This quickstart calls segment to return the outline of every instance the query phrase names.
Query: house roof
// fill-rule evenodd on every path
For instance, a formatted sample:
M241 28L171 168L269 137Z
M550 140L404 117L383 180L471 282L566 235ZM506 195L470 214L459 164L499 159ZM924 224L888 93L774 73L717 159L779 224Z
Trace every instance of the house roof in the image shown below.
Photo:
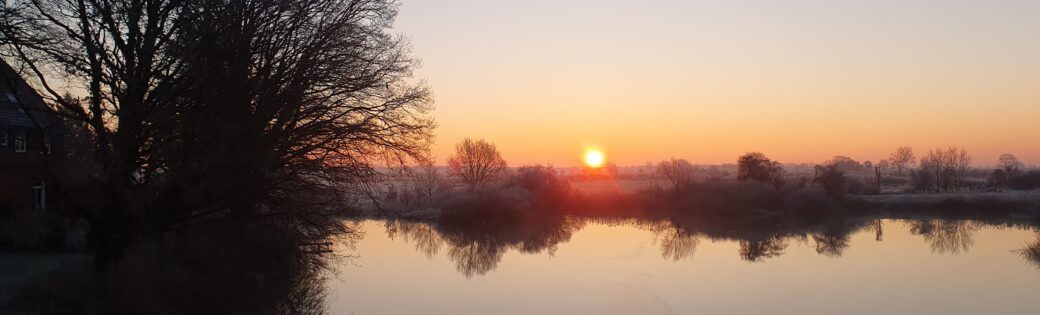
M59 121L54 111L45 104L42 99L22 78L17 72L0 58L0 127L31 128L46 128Z

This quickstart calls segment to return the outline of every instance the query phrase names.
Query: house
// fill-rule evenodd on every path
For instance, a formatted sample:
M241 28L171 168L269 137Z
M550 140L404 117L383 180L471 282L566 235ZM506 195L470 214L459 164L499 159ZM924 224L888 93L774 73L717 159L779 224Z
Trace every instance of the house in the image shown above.
M10 65L0 59L0 220L8 219L12 216L25 211L46 211L54 201L58 175L65 171L65 156L63 151L64 125L55 111L46 105L41 97L18 74Z

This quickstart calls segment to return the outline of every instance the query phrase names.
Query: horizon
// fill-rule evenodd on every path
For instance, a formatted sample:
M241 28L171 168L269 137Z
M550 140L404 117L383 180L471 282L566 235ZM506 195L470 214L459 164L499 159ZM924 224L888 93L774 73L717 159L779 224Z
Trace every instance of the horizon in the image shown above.
M673 157L687 159L696 164L733 163L739 154L757 150L778 161L822 162L838 154L862 161L884 159L898 146L912 146L919 155L932 148L965 147L975 158L974 165L994 165L1000 153L1012 153L1028 165L1040 164L1040 149L1028 140L1040 134L1040 126L1029 119L1040 116L1040 75L1040 41L1027 30L1040 28L1040 21L1028 13L1040 11L1040 3L1021 1L883 1L818 2L805 0L776 3L768 1L723 2L717 1L631 3L616 1L485 3L416 0L403 2L395 28L410 38L415 55L423 61L416 75L430 84L436 97L434 116L438 123L433 151L440 165L462 138L484 139L497 145L509 165L548 164L564 167L580 166L583 152L592 146L605 152L607 164L640 165Z

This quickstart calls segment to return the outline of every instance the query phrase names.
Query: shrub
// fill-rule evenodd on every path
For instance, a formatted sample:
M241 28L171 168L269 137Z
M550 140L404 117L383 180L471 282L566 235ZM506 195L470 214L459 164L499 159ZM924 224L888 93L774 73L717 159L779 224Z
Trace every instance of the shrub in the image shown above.
M813 181L816 185L819 185L829 196L836 198L844 198L844 196L848 190L848 182L842 169L840 164L836 163L830 163L826 165L818 165L815 167L816 171L816 175Z
M546 166L537 165L533 166L524 166L519 168L514 179L514 183L521 188L529 192L532 202L540 206L554 206L562 204L568 196L571 190L569 183L564 179L560 178L552 167Z
M530 205L529 200L530 193L520 189L496 189L479 192L456 192L448 195L440 206L442 212L438 218L441 223L456 224L507 224L520 221L529 214Z
M1009 187L1014 189L1027 190L1040 188L1040 171L1033 170L1010 177L1009 182Z

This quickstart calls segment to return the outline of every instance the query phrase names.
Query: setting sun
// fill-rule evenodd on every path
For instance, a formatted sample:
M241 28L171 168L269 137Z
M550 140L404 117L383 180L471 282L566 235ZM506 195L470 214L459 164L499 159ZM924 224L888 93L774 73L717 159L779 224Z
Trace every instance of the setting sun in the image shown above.
M584 160L585 160L585 163L588 167L597 168L602 166L604 162L604 156L602 152L594 150L586 152Z

